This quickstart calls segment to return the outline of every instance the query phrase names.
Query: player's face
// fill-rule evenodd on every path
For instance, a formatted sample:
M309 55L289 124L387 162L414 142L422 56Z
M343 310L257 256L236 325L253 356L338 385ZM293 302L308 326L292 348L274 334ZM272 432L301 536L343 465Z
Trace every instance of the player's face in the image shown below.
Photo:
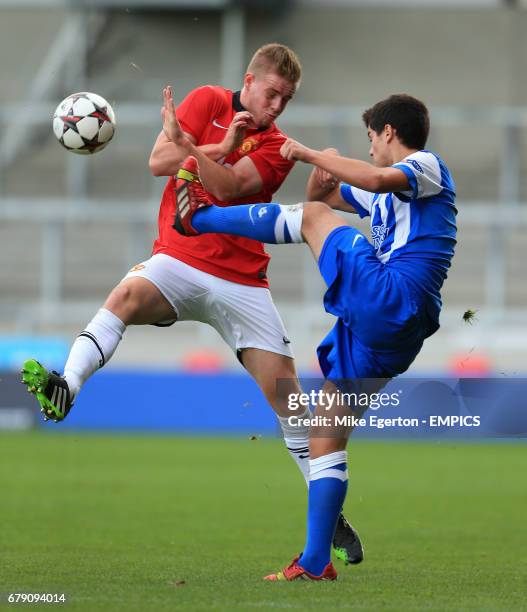
M380 167L391 166L391 157L385 130L378 134L372 129L368 127L368 137L370 141L370 147L369 154L372 159L375 166Z
M245 77L244 84L245 95L242 102L247 110L252 113L255 127L260 128L266 128L270 126L284 110L296 91L296 84L292 83L286 79L272 72L257 74L248 73Z

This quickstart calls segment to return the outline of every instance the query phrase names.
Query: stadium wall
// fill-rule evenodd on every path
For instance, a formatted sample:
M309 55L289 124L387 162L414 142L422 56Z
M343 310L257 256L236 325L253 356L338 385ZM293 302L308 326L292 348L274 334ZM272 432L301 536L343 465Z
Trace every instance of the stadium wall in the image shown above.
M305 74L295 101L303 104L365 106L393 92L407 91L422 98L432 107L458 106L467 108L467 125L432 130L433 146L442 152L455 171L461 199L492 200L499 196L498 166L503 147L499 128L473 122L480 108L526 105L527 83L520 77L527 54L527 11L507 9L349 9L301 7L277 16L248 10L246 18L245 59L261 44L275 39L291 45L301 55ZM116 105L117 115L122 102L160 103L161 89L169 81L178 99L195 86L220 81L221 14L213 11L142 11L125 9L106 12L107 22L90 53L82 82L64 83L49 98L60 100L71 87L88 87L103 94ZM62 11L0 10L0 69L5 76L0 85L0 97L6 104L26 103L40 60L54 40L66 16ZM121 126L110 163L105 155L92 159L89 185L90 195L105 197L146 197L161 193L162 181L151 180L145 164L160 125L158 113L148 114L147 125ZM47 128L20 154L18 161L5 170L3 190L14 195L62 196L68 188L63 154ZM326 127L308 125L288 129L292 136L321 147L337 142L367 157L367 145L361 127L330 130ZM281 198L294 200L303 192L308 169L299 166L282 191ZM527 140L522 133L522 159L527 153ZM527 183L523 179L521 196L526 199ZM294 113L294 103L283 118Z

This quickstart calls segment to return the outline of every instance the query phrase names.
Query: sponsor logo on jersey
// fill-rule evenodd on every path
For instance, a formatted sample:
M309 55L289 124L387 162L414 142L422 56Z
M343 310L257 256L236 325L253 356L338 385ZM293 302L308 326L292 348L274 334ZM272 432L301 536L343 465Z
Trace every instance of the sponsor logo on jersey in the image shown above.
M130 273L133 272L139 271L145 268L145 264L137 264L129 270Z
M421 166L416 160L412 159L408 159L407 162L411 163L412 166L421 173L424 174L424 172Z
M291 343L290 339L285 336L283 336L283 340L284 344L289 344Z
M388 228L383 224L381 225L376 225L372 227L371 231L373 244L376 250L380 248L388 233Z
M228 127L226 127L222 125L215 119L212 121L212 125L221 129L228 130Z
M352 244L352 248L354 247L356 243L359 239L363 239L364 237L363 235L359 234L357 234L354 239Z

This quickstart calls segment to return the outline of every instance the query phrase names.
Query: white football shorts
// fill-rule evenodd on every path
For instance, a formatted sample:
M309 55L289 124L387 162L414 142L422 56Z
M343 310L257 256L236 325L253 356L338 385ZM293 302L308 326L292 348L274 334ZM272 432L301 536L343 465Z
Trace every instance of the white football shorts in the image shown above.
M155 254L149 259L133 267L124 278L142 277L153 283L172 306L176 315L173 320L158 322L162 326L167 326L177 321L198 321L212 325L236 354L244 348L257 348L284 355L293 358L293 353L284 325L267 288L244 285L223 279L197 269L166 254Z

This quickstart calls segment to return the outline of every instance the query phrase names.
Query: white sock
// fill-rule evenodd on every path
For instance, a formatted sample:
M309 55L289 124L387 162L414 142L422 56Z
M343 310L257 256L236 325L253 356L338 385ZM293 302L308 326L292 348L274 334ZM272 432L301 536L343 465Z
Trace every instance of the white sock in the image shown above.
M303 475L308 486L310 473L309 460L309 427L304 425L300 426L291 426L288 421L289 417L278 417L284 437L284 441L291 456L297 465ZM306 418L311 418L311 412L306 408L305 413L296 415L301 419Z
M275 232L277 243L289 242L283 238L286 226L291 238L290 242L295 243L303 243L304 239L302 235L301 230L303 215L303 203L299 203L295 205L280 205L281 212L276 221Z
M64 376L73 397L77 395L84 382L96 371L109 361L121 339L126 327L120 319L109 310L101 308L83 331L77 338L71 348L64 370Z

